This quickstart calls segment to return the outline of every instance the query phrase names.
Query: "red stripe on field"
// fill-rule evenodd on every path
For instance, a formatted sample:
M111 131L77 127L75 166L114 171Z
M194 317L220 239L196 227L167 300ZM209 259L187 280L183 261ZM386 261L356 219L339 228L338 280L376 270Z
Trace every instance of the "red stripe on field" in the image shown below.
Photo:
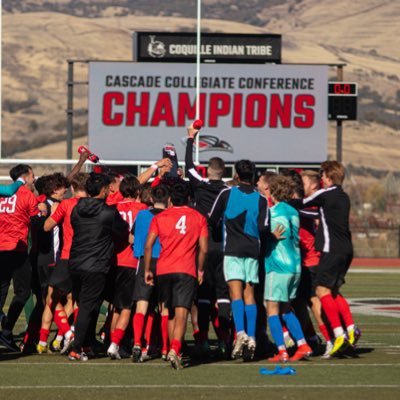
M400 311L400 307L398 306L396 307L378 307L375 309L379 310L392 311Z
M400 266L400 258L354 258L351 265L353 267L375 267L399 268Z

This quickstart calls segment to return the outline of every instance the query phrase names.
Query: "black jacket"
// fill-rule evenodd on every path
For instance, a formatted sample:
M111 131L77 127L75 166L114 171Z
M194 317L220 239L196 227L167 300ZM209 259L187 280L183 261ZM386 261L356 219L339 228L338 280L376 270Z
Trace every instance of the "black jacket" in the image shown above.
M71 223L74 233L70 255L69 264L71 271L88 272L96 272L107 273L111 266L114 253L114 241L127 240L129 233L129 225L124 221L115 207L111 207L105 204L104 200L93 198L81 198L71 214Z

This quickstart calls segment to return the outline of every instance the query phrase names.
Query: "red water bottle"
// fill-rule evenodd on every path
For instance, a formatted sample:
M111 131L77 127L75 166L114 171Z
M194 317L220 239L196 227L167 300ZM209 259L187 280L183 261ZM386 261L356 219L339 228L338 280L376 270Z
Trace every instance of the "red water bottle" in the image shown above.
M84 146L80 146L78 149L78 153L81 154L85 152L89 153L89 155L88 159L94 163L97 163L99 161L99 157L93 153L87 148Z
M200 130L201 129L203 125L203 121L199 119L198 119L194 121L193 124L193 128L197 130Z

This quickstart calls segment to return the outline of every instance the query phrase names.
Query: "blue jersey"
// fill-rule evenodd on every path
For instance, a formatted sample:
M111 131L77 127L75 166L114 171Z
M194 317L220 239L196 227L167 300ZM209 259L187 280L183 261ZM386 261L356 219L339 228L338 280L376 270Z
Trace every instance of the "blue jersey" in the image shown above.
M277 241L268 241L265 263L266 272L273 272L291 274L300 273L301 269L301 260L299 244L299 215L296 209L284 202L281 202L270 208L271 214L271 231L273 231L280 225L284 227L285 231L283 235L285 239Z
M144 251L149 229L151 222L155 215L156 215L163 211L162 209L158 209L150 208L150 209L139 211L136 218L133 231L134 237L134 241L133 248L135 257L139 258L144 256ZM158 237L153 245L152 252L152 258L159 258L161 247Z
M239 185L222 191L216 200L210 214L209 221L210 225L216 227L222 222L224 231L224 253L229 256L242 257L258 258L260 251L260 233L267 231L268 225L268 211L267 200L256 191L249 185L239 184Z

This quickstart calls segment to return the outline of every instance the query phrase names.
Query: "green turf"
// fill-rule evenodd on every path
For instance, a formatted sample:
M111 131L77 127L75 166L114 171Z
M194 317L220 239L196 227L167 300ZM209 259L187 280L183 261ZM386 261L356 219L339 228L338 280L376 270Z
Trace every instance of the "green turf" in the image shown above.
M237 361L221 362L193 366L177 372L170 369L169 365L158 360L143 364L132 364L130 360L114 361L103 358L83 363L72 363L58 355L39 355L23 356L10 354L0 350L0 399L95 399L114 399L129 398L152 399L219 399L223 400L248 399L323 399L400 399L400 319L378 316L356 315L357 324L362 328L363 334L357 358L322 360L315 357L310 361L290 364L298 370L296 376L261 376L258 369L263 366L273 368L264 361L245 364ZM396 274L349 274L343 293L350 298L363 297L400 297L400 276ZM17 326L22 327L25 321L21 320Z

